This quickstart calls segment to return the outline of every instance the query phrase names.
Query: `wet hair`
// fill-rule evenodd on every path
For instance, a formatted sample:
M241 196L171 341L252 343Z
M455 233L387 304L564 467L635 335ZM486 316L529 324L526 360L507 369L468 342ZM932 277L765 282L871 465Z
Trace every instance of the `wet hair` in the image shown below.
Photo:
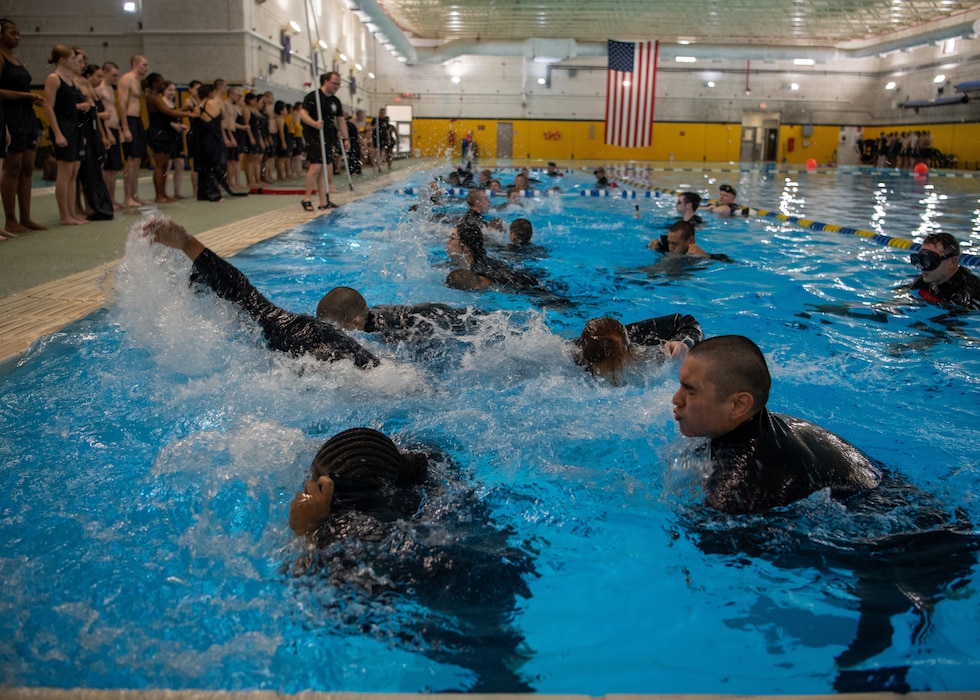
M734 197L738 196L737 195L736 191L732 186L728 184L723 184L719 186L719 192L726 192L730 193Z
M213 85L201 85L198 89L198 96L201 101L208 99L214 90Z
M323 444L315 456L311 466L313 481L318 480L320 476L339 477L360 482L377 488L425 483L427 473L427 459L424 454L411 452L402 453L391 439L379 432L369 428L360 427L349 429L336 434Z
M458 269L449 273L445 283L447 287L454 289L471 291L485 288L487 284L481 276L469 270L463 269Z
M244 96L244 100L246 104L253 102L257 99L257 95L254 93L249 93Z
M686 221L678 221L671 225L668 229L669 232L677 231L681 233L683 240L690 241L694 239L695 233L693 225Z
M525 218L517 218L510 225L510 233L517 243L521 245L528 245L532 239L533 229L531 222Z
M86 79L93 75L102 68L96 64L88 64L82 71L81 75Z
M198 80L191 80L188 84L188 89L192 89L196 87L200 88L203 84L202 81Z
M467 204L472 207L481 197L486 197L486 193L482 190L478 189L473 189L468 192L467 197Z
M286 107L286 105L283 100L279 100L274 103L273 109L275 114L282 114Z
M700 205L701 201L701 197L697 192L688 192L680 193L679 197L686 202L691 204L694 210L697 210Z
M359 292L349 287L336 287L323 296L316 309L316 317L345 327L349 326L357 317L366 317L368 310L367 302Z
M942 249L945 254L955 254L959 255L961 251L960 245L957 239L950 234L946 233L931 233L924 237L922 243L934 245Z
M586 365L595 374L614 373L619 371L630 356L630 342L625 326L617 320L609 317L589 319L575 343L579 348L581 363Z
M747 337L736 335L724 335L709 338L695 345L688 353L689 358L698 358L708 363L706 374L708 381L715 385L717 398L726 398L738 392L748 392L753 398L753 410L760 410L766 405L771 387L771 378L764 355L758 346Z
M465 222L457 226L457 232L460 244L466 248L470 252L473 257L474 262L486 259L486 251L482 232L478 226L474 224Z
M76 52L72 48L62 44L56 44L52 49L48 62L50 65L57 65L62 60L74 56Z

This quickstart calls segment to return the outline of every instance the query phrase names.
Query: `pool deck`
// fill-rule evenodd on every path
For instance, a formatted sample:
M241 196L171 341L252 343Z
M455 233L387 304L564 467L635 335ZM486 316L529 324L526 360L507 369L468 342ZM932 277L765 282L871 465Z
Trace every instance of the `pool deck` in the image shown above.
M0 243L0 376L12 369L39 339L104 306L111 299L114 270L122 258L129 229L147 213L142 210L124 210L111 222L94 222L84 226L59 226L52 187L35 190L32 202L34 220L51 228ZM300 195L267 195L228 200L218 204L187 199L159 207L160 213L170 215L221 255L229 255L319 216L329 217L332 212L306 212L300 207ZM286 698L301 700L407 700L431 695L303 692L290 694L268 691L135 690L63 689L39 687L0 687L0 700L275 700ZM409 159L395 162L392 171L375 172L365 169L365 174L354 178L351 192L345 177L335 182L343 191L331 198L341 206L396 182L410 173L439 166L443 161ZM867 700L980 700L980 691L951 692L871 693L850 696ZM769 700L773 695L691 695L676 694L610 695L598 696L610 700L708 700L737 697L746 700ZM593 695L495 695L467 694L471 700L501 699L516 700L592 700ZM780 695L781 700L824 700L847 697L838 695ZM152 200L152 184L146 174L141 178L140 195ZM269 186L291 189L302 188L302 181L291 180ZM580 161L575 167L589 167Z
M36 188L32 197L32 218L49 229L22 234L17 238L0 242L0 376L11 370L37 340L102 307L112 298L113 273L121 260L130 228L154 209L177 220L221 256L227 256L309 220L329 216L334 210L308 212L302 209L298 194L257 194L216 203L184 199L171 204L123 210L112 221L76 226L60 225L53 187ZM346 177L336 177L335 186L343 191L330 199L341 206L404 178L406 174L438 165L438 161L423 159L395 160L391 171L377 172L367 168L349 184ZM267 189L302 190L303 180L291 180L267 185ZM152 183L147 172L140 179L140 196L152 202ZM185 174L184 193L191 192L189 177Z

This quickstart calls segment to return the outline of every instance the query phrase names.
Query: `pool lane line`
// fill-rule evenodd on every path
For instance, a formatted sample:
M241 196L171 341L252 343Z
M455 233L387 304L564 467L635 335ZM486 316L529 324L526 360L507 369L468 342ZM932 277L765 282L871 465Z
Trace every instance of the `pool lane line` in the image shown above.
M743 215L777 220L792 224L808 230L830 232L856 236L869 239L877 244L911 252L918 252L922 245L908 239L889 236L871 231L821 222L810 219L787 215L778 212L750 207L742 207ZM968 253L961 253L959 264L967 267L980 268L980 255ZM664 194L671 196L677 196L680 192L667 188L649 187L649 191L654 193L658 197ZM628 182L631 186L646 187L642 182ZM704 200L708 204L716 203L715 199Z

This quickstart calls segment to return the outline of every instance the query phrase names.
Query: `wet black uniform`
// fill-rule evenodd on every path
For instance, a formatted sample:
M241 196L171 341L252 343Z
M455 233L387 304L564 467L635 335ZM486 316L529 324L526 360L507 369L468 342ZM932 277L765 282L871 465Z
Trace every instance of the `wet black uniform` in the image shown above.
M272 349L296 355L311 354L318 359L331 362L350 358L359 368L379 365L379 360L348 336L330 324L319 320L312 316L289 312L275 305L263 296L258 291L238 269L206 248L193 263L191 281L205 284L218 296L238 305L261 326L265 338Z
M380 305L369 308L363 331L370 333L380 333L387 341L394 341L415 338L428 338L436 328L459 334L473 332L475 319L485 314L470 308L458 308L436 303L425 303L411 306L397 305Z
M980 279L963 267L959 267L950 279L940 284L936 285L925 283L920 274L912 284L912 290L916 291L919 297L930 302L958 306L970 310L980 310Z
M716 464L705 485L705 504L727 513L757 513L802 499L819 490L830 487L833 498L842 498L877 487L881 479L881 472L861 451L829 431L801 419L773 413L764 408L758 414L728 433L710 441L710 455Z
M679 341L691 348L703 339L703 332L697 320L692 315L672 314L652 318L628 324L625 327L631 343L646 346L660 345L668 341Z

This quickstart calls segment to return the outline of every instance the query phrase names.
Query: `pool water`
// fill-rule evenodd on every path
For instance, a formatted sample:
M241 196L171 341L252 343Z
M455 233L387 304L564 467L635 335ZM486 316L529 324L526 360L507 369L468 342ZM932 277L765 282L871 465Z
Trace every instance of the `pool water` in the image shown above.
M914 485L917 499L960 521L980 522L979 315L954 315L895 290L915 275L906 252L850 236L755 218L709 219L697 242L735 262L667 263L645 246L673 219L673 197L582 197L595 180L587 173L570 172L558 181L564 192L494 212L506 220L527 215L542 251L524 264L570 304L498 291L466 292L445 288L447 223L431 214L463 212L459 198L434 207L404 190L424 187L433 173L422 174L238 254L232 260L272 301L293 311L312 312L325 289L342 284L360 289L371 304L446 303L490 312L472 335L385 346L376 337L357 336L384 361L370 372L273 354L227 304L187 288L188 261L132 236L108 307L42 340L2 382L0 424L0 684L56 687L249 689L395 692L531 690L546 693L812 693L871 689L976 690L980 649L975 556L939 529L916 536L914 508L855 514L819 494L774 514L720 518L698 507L699 466L671 420L678 365L649 352L619 386L594 379L572 362L569 343L588 318L609 314L627 322L673 312L693 313L709 336L734 332L754 338L769 359L774 381L770 409L813 420L838 433ZM355 424L381 429L402 445L430 446L447 456L441 469L467 485L432 498L427 511L452 521L472 496L513 548L532 560L519 590L485 615L421 595L367 595L352 582L290 573L307 551L287 528L288 505L321 442ZM742 204L913 239L938 226L980 250L979 186L973 181L854 171L797 175L766 170L725 173L644 172L650 186L715 194L720 180L736 184ZM483 623L507 643L468 649L451 635ZM377 583L368 548L359 574Z

